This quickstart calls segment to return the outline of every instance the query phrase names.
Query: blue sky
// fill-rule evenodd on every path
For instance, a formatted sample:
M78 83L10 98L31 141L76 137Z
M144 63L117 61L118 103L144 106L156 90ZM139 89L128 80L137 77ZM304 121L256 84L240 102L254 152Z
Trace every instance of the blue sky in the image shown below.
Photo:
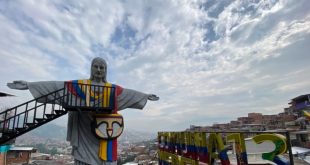
M10 1L0 0L0 91L14 94L19 97L1 99L1 105L8 107L32 98L27 91L17 91L6 88L6 83L15 80L37 81L48 80L67 80L89 78L90 62L97 55L108 61L108 81L125 87L160 96L160 102L149 102L143 111L130 109L120 112L125 116L126 127L133 129L152 131L181 130L188 128L190 124L199 125L211 125L215 123L225 123L251 112L259 112L265 114L275 114L283 111L290 99L310 91L310 54L310 3L306 0L266 0L236 1L224 0L220 1L198 0L154 0L150 1L142 0L89 1L85 0L53 1L44 0ZM66 126L66 116L54 122L60 125Z

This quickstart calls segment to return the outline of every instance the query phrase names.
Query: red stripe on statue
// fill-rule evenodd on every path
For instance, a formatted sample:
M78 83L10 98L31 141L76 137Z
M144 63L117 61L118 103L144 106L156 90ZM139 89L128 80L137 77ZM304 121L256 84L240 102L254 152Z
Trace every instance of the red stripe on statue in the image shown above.
M113 151L112 158L115 162L117 159L117 139L114 139L113 142L112 146L113 145L112 149L113 147Z
M116 86L116 96L118 96L122 93L123 89L123 88L117 85Z
M117 113L117 106L118 108L117 101L117 97L122 93L123 89L123 88L117 85L115 85L115 89L114 102L114 108L112 113L115 114Z
M77 94L73 86L73 84L71 80L70 82L68 82L66 83L68 91L75 96L77 96Z

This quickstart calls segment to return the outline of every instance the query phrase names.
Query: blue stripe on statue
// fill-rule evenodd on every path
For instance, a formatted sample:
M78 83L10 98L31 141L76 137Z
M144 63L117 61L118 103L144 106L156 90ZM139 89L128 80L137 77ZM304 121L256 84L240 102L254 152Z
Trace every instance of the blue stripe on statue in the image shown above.
M113 156L112 158L113 150L113 145L112 141L114 140L108 140L107 149L108 150L107 153L107 157L108 161L113 161Z
M80 98L85 99L86 99L86 95L84 93L81 89L79 85L78 84L78 80L74 80L76 81L73 81L73 86L76 92Z

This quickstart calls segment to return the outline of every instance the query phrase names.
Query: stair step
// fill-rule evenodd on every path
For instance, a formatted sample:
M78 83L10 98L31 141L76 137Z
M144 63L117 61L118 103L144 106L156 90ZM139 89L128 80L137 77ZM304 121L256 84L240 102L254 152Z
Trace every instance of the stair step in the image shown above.
M64 114L66 112L62 110L55 110L55 113L58 115Z
M25 123L26 126L29 127L35 126L35 123Z
M54 114L45 114L45 116L49 119L53 118L53 117L57 115Z
M2 138L7 139L11 139L10 138L18 133L16 130L9 130L7 131L2 133L1 139Z
M35 121L39 123L44 122L46 120L43 118L35 118Z
M24 103L8 109L7 109L1 113L6 115L12 112L16 115L11 117L6 116L5 121L1 120L2 128L0 128L0 146L3 144L15 139L17 137L46 123L66 114L67 110L62 105L60 106L56 105L56 103L63 103L67 95L64 90L64 88L49 93L41 97L28 101ZM52 101L41 104L41 103L38 104L39 99L43 100L48 98L46 97L52 97L55 99ZM36 109L40 107L43 108L44 105L44 114L37 113ZM57 93L62 93L63 91L65 95L62 97L57 97ZM51 104L51 106L47 106L46 104ZM45 112L51 113L46 115ZM31 114L34 117L30 117Z
M4 128L0 128L0 133L2 133L8 130L7 128L3 129Z
M2 134L1 139L1 140L5 139L5 140L10 138L10 136L6 134Z
M8 134L13 134L17 132L16 130L15 130L10 129L6 130L2 133L5 134L7 135Z
M28 128L23 127L21 128L15 128L16 131L20 132L27 129Z

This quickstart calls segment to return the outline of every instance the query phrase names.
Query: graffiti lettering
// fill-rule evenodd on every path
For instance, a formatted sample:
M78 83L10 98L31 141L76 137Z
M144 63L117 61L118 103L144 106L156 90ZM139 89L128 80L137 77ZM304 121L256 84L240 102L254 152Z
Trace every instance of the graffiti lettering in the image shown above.
M175 165L184 164L197 165L201 162L209 164L213 164L215 160L220 160L222 165L229 165L230 161L227 154L227 146L224 145L228 143L233 143L235 147L234 147L238 165L244 165L248 164L248 160L247 155L245 142L243 133L233 133L229 134L224 137L219 133L191 132L158 132L159 152L159 165ZM255 143L259 144L265 141L270 141L275 144L275 148L273 152L267 153L263 153L262 156L263 159L271 161L277 164L288 164L288 161L280 158L278 155L285 153L287 149L286 138L279 134L260 134L253 137L252 138Z

